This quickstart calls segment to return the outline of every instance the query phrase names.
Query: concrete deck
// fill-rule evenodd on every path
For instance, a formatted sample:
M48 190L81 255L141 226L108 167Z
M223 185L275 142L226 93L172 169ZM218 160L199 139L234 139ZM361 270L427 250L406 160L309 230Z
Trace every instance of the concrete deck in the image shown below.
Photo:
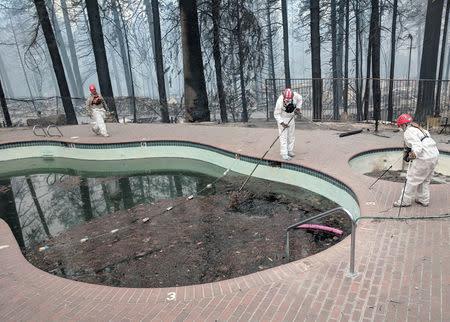
M8 226L0 219L0 320L78 320L203 321L434 321L450 321L450 219L401 221L361 219L356 232L356 277L349 276L350 237L335 246L308 258L239 278L209 284L181 287L144 289L120 288L86 284L60 278L37 269L25 260ZM316 169L334 177L348 185L357 195L363 216L397 216L398 209L392 207L392 202L398 197L403 184L380 180L372 190L367 189L374 179L353 172L348 164L349 158L360 152L372 149L402 146L402 134L389 131L381 132L382 136L372 134L374 126L360 134L339 138L338 131L313 124L297 124L295 158L290 162ZM168 139L180 139L212 145L238 153L260 158L277 136L275 128L260 128L230 125L148 124L108 124L111 138L95 137L88 125L60 127L65 138L51 138L68 142L105 143ZM402 209L401 217L448 215L450 208L450 185L431 185L431 203L427 208L417 205ZM0 143L35 140L42 140L32 135L31 129L0 129ZM449 136L435 136L440 151L450 151ZM280 160L278 142L267 155L267 159Z

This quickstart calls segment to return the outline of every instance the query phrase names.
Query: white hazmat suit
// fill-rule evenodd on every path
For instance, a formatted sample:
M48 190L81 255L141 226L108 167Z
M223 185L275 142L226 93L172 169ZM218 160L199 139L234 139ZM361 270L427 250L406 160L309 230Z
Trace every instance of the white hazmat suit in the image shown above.
M437 165L439 156L439 152L437 148L436 143L430 136L429 132L425 130L422 130L412 125L408 124L404 133L404 140L407 147L411 148L412 153L417 157L411 161L411 164L407 173L407 181L404 189L403 202L401 202L402 195L398 201L394 203L394 206L409 206L414 201L424 206L428 206L430 199L429 185L434 170Z
M283 159L294 156L293 152L295 140L295 112L289 113L285 112L284 99L284 95L280 95L276 103L274 113L274 117L277 121L280 138L280 153ZM302 96L296 92L293 92L292 100L295 105L297 109L301 109L302 105ZM283 131L284 126L280 123L283 123L290 126Z
M106 111L108 111L108 108L106 102L103 97L102 97L96 92L90 94L86 102L86 106L89 116L91 116L94 122L94 125L92 129L94 133L107 137L109 136L104 120L106 115ZM94 103L96 98L98 98L100 103Z

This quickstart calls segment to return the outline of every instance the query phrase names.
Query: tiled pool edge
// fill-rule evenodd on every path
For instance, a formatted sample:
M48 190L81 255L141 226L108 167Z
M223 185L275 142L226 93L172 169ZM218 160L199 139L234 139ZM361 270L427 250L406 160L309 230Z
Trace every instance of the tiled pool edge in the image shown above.
M256 165L259 161L262 167L277 167L283 169L294 171L298 173L314 177L324 181L329 184L343 191L352 198L356 205L350 209L352 212L356 212L359 217L360 211L359 202L357 196L349 186L331 176L316 170L304 166L283 162L265 159L260 161L261 159L232 152L209 145L189 141L173 140L156 140L152 141L148 140L136 142L130 142L106 144L100 144L94 143L90 144L56 141L43 140L41 141L30 141L0 144L0 150L3 150L36 146L39 147L52 147L89 150L104 150L134 148L159 147L184 147L200 149L219 154L232 159L238 160ZM40 157L47 157L41 153ZM1 161L12 160L6 159Z

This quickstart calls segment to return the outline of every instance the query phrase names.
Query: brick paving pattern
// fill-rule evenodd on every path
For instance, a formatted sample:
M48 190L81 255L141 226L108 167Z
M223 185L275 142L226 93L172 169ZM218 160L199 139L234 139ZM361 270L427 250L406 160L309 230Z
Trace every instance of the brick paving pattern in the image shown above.
M219 282L193 286L152 289L119 288L87 284L60 278L37 269L25 260L9 228L4 221L0 220L0 321L92 320L193 321L450 321L450 219L430 220L395 220L360 219L356 232L355 278L349 275L350 237L323 252L298 261L238 278ZM338 131L311 126L304 129L299 125L296 131L296 157L289 162L305 165L331 175L348 185L357 194L362 216L397 216L398 208L392 208L392 202L397 198L403 183L379 181L372 190L367 189L374 179L353 172L348 165L349 158L362 151L388 147L402 147L402 138L400 133L387 133L383 136L374 135L368 131L361 134L339 138ZM213 145L237 153L260 158L277 135L275 128L253 128L241 126L218 126L179 124L109 124L110 138L95 137L88 125L60 127L65 137L51 139L70 142L105 143L150 140L184 140ZM449 185L431 185L431 201L428 209L418 205L402 209L401 217L424 216L436 216L450 213ZM0 143L35 140L40 140L28 129L0 129ZM279 146L275 145L265 158L280 161ZM447 137L440 137L438 146L441 151L448 151Z

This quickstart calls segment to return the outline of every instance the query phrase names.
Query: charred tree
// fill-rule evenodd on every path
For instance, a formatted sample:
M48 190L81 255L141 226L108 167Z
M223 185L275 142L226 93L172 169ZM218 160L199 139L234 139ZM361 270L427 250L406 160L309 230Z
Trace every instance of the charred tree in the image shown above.
M185 96L186 118L187 122L210 121L210 112L208 106L208 101L205 82L203 62L200 41L200 37L198 23L197 0L179 0L179 4L181 23L182 49L183 53L184 88Z
M46 41L49 52L52 59L53 67L58 83L59 90L62 97L62 101L66 116L67 122L69 124L78 124L77 120L71 99L71 95L68 87L63 65L61 59L58 49L56 40L53 32L44 0L34 0L40 22Z
M282 19L283 33L283 37L284 57L284 61L285 81L285 85L286 89L291 87L290 71L289 61L290 63L289 54L289 49L288 28L288 23L287 4L287 0L281 0Z
M97 72L101 93L107 102L109 110L114 112L117 122L118 120L118 115L116 109L113 92L112 88L107 59L103 36L103 32L99 12L97 0L86 0L86 5L90 29L91 37L96 64Z
M390 68L389 85L388 102L388 121L392 122L393 118L393 83L395 67L395 61L396 39L396 26L397 18L398 0L394 0L393 5L392 25L391 30L391 45Z
M12 127L12 124L8 109L6 100L2 85L2 82L0 78L0 101L2 108L3 114L6 124L6 126L11 127Z
M272 34L273 34L272 28L271 17L271 9L270 0L267 0L267 4L266 11L267 15L268 41L268 49L269 71L269 75L271 80L272 94L271 96L273 101L271 102L273 106L274 105L277 99L277 95L275 79L275 72L274 55Z
M348 89L349 85L348 78L348 71L349 49L349 9L350 11L349 4L349 0L345 0L345 47L344 68L344 82L343 103L343 109L345 113L348 113ZM358 68L356 65L356 69Z
M337 24L336 13L336 0L331 0L331 26L332 48L331 58L332 62L332 73L333 81L332 79L333 93L333 119L338 121L339 117L339 113L338 90L338 81L337 58L337 32L336 28Z
M337 85L337 96L338 116L338 120L340 116L339 111L342 105L343 89L343 84L342 80L343 76L344 44L344 35L345 27L344 29L345 19L345 0L339 0L338 4L337 17L338 17L337 22L336 47L337 52L336 53L336 57L337 79L336 81Z
M228 122L226 107L226 98L224 89L222 67L222 61L220 45L220 11L222 0L219 0L210 2L211 8L212 19L213 29L213 55L214 59L215 69L217 88L217 92L219 100L220 112L222 124Z
M61 7L63 12L63 16L66 30L67 37L73 72L74 72L76 87L77 90L76 95L80 98L84 98L83 89L82 91L83 85L80 70L78 62L78 58L76 52L74 39L67 7L66 0L61 0Z
M57 17L57 15L52 1L46 1L48 6L51 11L51 22L53 26L55 36L60 54L70 86L71 93L78 95L78 90L76 81L74 76L74 72L67 53L66 48L62 34Z
M369 36L367 53L366 72L366 79L364 95L363 99L364 101L364 112L363 119L367 121L369 118L369 109L370 87L370 76L371 71L372 43L373 43L371 31L369 31Z
M2 60L1 55L0 57L0 78L3 82L4 88L5 93L7 93L9 97L14 97L14 92L12 87L11 86L8 75L6 72L6 69Z
M361 121L363 117L362 108L361 95L362 85L360 80L362 73L360 73L361 57L361 51L360 22L360 13L359 4L357 0L354 5L355 19L356 28L355 45L355 94L356 98L357 118L358 121Z
M379 10L379 0L371 0L372 8L370 30L371 28L371 34L373 38L372 47L372 78L373 102L375 125L375 131L378 131L378 123L380 119L381 112L380 109L381 100L380 77L380 35Z
M435 89L436 75L438 56L441 22L444 0L428 0L426 19L423 43L419 85L418 92L417 104L414 118L417 122L424 123L426 119L426 116L430 116L434 114L434 105Z
M319 0L310 0L310 21L311 43L312 76L313 110L313 120L321 120L322 116L322 87L321 70L320 47L320 15Z
M161 35L160 17L159 13L158 0L152 0L152 6L154 38L155 59L159 96L160 107L162 122L166 123L170 123L168 108L166 92L164 76L164 67L162 50Z
M125 76L125 81L127 89L127 96L132 98L132 82L130 72L130 68L129 66L127 52L125 46L124 36L123 34L119 16L118 8L116 0L112 0L112 7L114 23L116 35L116 39L118 40L120 50L120 54L123 68Z
M440 116L440 105L441 91L443 71L444 62L445 58L447 34L450 6L450 0L447 0L445 17L443 34L441 46L441 51L439 68L438 79L438 84L436 92L436 103L434 115L436 117ZM448 67L447 65L447 69L448 71Z
M242 0L237 0L237 10L236 14L237 20L237 27L236 34L238 46L238 51L239 71L241 92L242 114L242 122L248 122L247 98L246 97L246 83L244 73L244 56L245 58L243 40L242 25L243 23L241 14L242 8Z

